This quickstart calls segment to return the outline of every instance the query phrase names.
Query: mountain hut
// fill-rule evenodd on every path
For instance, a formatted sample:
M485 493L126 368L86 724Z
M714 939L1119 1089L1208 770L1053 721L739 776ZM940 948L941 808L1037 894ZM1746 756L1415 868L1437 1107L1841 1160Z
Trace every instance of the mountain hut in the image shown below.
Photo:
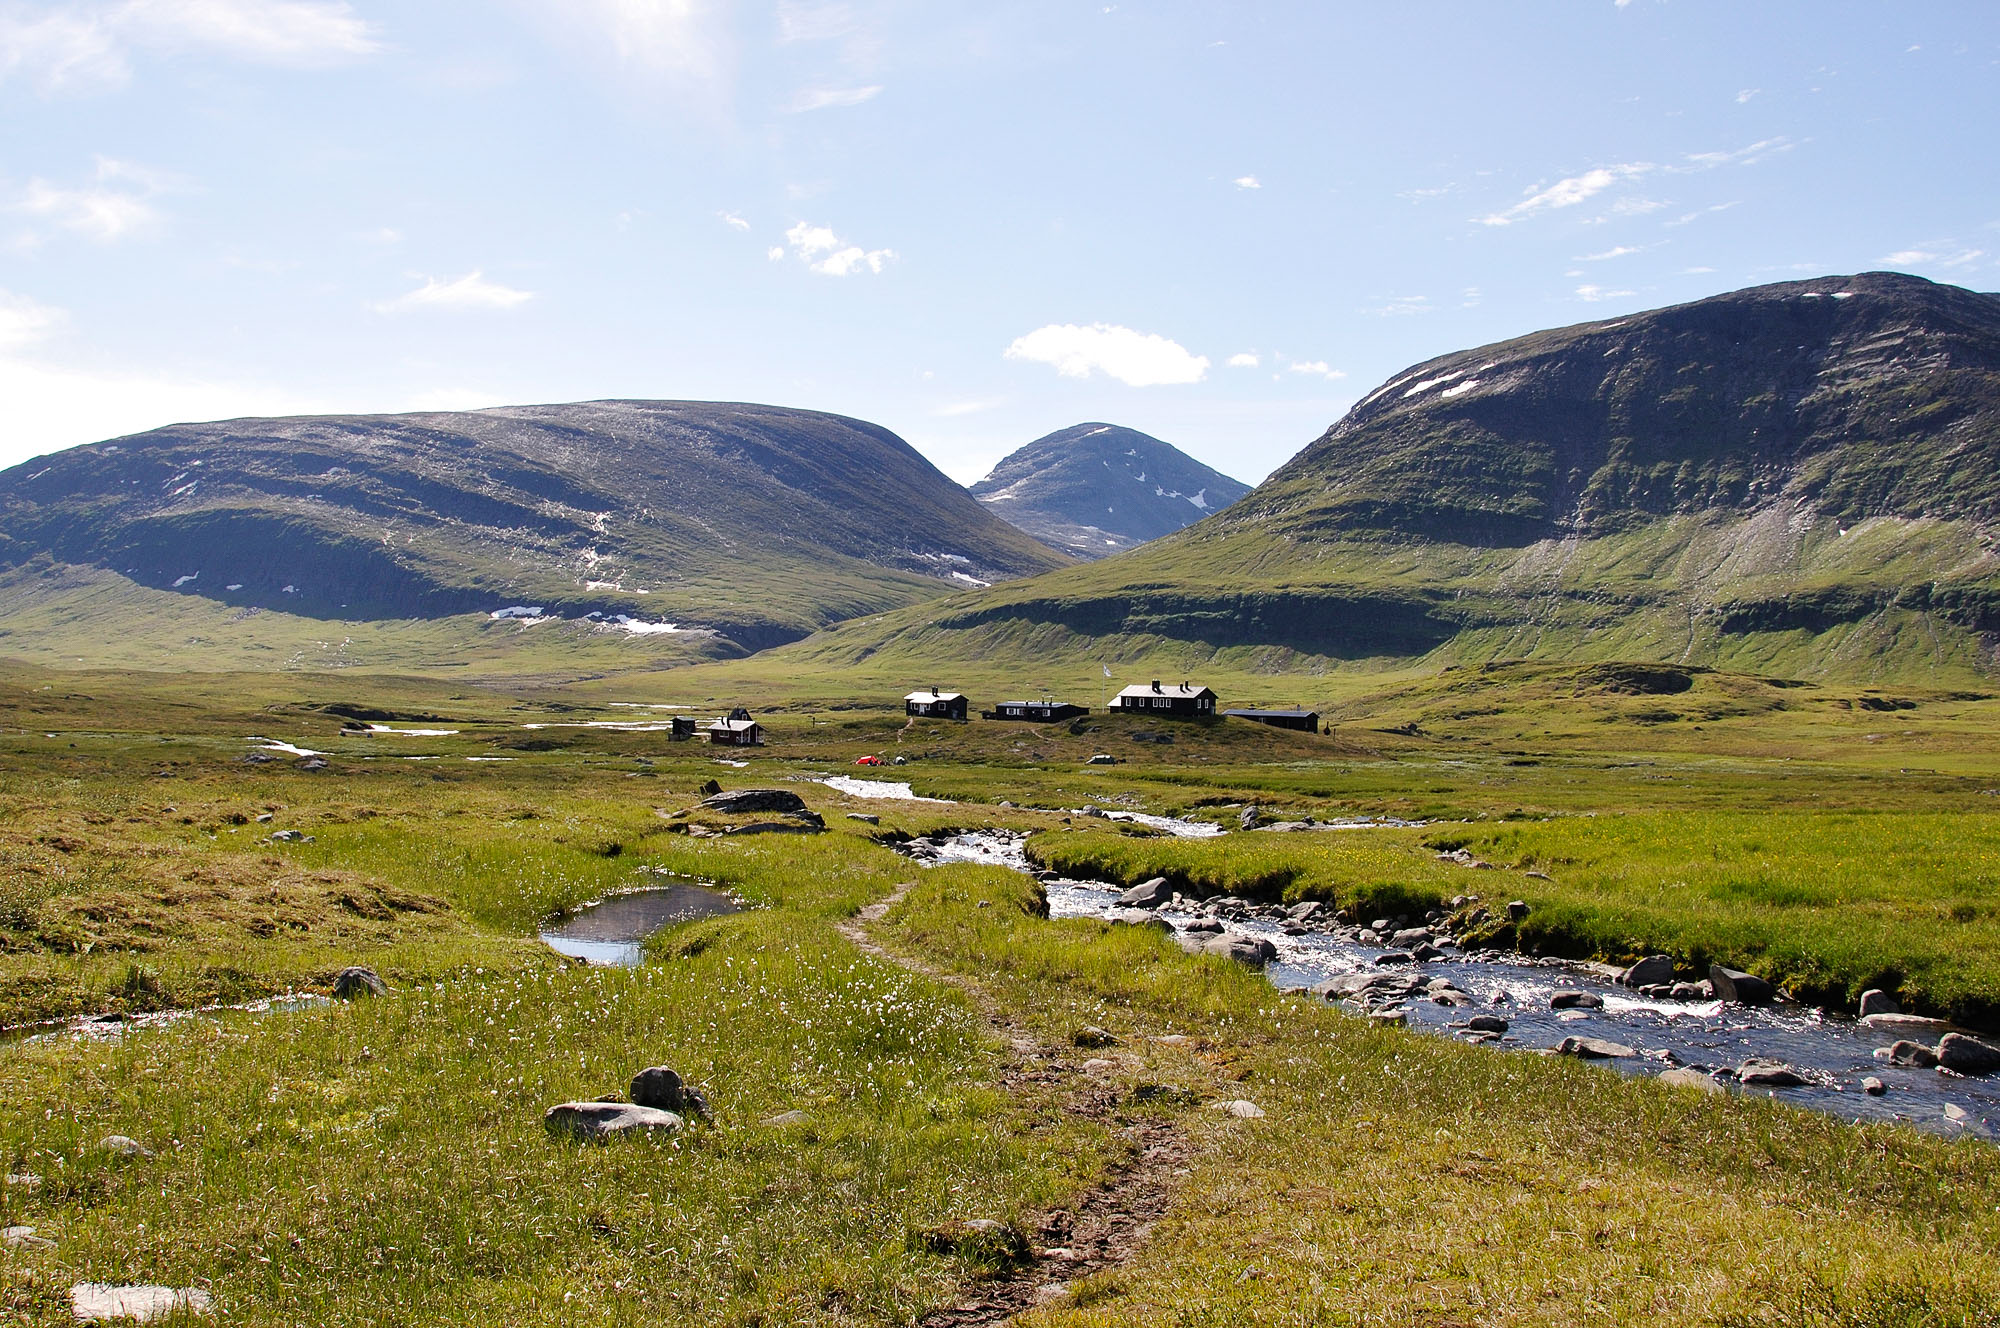
M906 714L913 717L940 718L964 721L968 719L968 700L964 695L956 692L944 693L934 686L926 690L915 691L905 696Z
M1193 718L1211 717L1215 714L1216 695L1211 689L1186 681L1176 684L1164 684L1155 679L1150 684L1127 686L1112 700L1111 708L1122 712L1143 714L1153 717Z

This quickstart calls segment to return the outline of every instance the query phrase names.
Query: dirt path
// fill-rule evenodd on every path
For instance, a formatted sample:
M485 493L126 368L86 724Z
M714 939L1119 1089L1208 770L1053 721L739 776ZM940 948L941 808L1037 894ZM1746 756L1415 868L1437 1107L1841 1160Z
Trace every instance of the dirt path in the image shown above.
M1166 1212L1186 1172L1193 1146L1173 1117L1151 1116L1120 1122L1123 1095L1115 1085L1085 1079L1062 1103L1064 1111L1109 1125L1125 1147L1096 1186L1081 1196L1072 1209L1047 1212L1029 1234L1035 1257L991 1279L969 1285L969 1297L957 1305L929 1313L918 1321L922 1328L960 1328L1008 1323L1018 1314L1060 1297L1079 1279L1129 1261L1147 1239L1154 1223ZM1010 1090L1074 1081L1080 1076L1072 1048L1047 1045L998 1010L977 983L885 948L869 935L866 924L879 922L906 897L915 882L902 882L887 896L837 925L842 934L865 952L964 991L992 1027L1006 1038L1010 1049L1001 1084Z

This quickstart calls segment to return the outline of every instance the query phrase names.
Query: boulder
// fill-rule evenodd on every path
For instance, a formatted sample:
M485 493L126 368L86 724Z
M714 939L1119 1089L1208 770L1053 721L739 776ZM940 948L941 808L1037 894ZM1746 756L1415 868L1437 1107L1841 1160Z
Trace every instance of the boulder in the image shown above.
M1671 999L1683 1001L1699 1001L1713 999L1713 988L1707 983L1674 982L1667 993Z
M1120 1045L1120 1038L1099 1026L1085 1026L1072 1033L1072 1044L1080 1048L1095 1049Z
M1286 913L1293 922L1304 923L1314 921L1324 908L1322 901L1310 900L1293 905Z
M1776 996L1776 988L1766 980L1748 973L1712 963L1708 975L1716 998L1728 1003L1742 1004L1748 1006L1761 1006L1770 1004Z
M211 1315L215 1308L208 1292L194 1288L173 1288L157 1285L119 1285L85 1282L71 1287L71 1312L77 1320L86 1322L128 1319L144 1322L176 1316Z
M1631 1058L1638 1054L1635 1049L1625 1045L1594 1038L1572 1036L1564 1038L1555 1049L1557 1054L1585 1059L1608 1059Z
M1796 1087L1805 1085L1808 1081L1791 1067L1779 1061L1761 1058L1753 1058L1744 1061L1737 1070L1738 1081L1746 1087L1766 1087L1773 1088Z
M806 804L798 795L788 790L766 789L742 789L717 792L702 799L699 805L702 809L724 814L769 813L797 813L807 811Z
M1530 911L1530 906L1523 900L1513 900L1506 904L1507 913L1510 921L1517 923L1525 919Z
M697 795L703 797L718 794L722 791L720 784L715 779L710 779L703 782L696 790Z
M1555 1010L1576 1009L1603 1009L1603 998L1594 993L1572 990L1554 992L1550 999L1550 1008Z
M1372 1024L1385 1027L1404 1027L1408 1021L1408 1010L1400 1008L1370 1012L1367 1017Z
M1171 933L1173 928L1171 923L1150 910L1124 907L1114 907L1104 914L1105 921L1117 925L1127 925L1157 928L1164 932Z
M349 1001L365 997L384 996L388 994L388 986L373 970L365 967L353 966L340 970L333 983L333 995L335 999Z
M1887 1090L1885 1082L1878 1077L1868 1076L1862 1080L1862 1090L1869 1096L1883 1096Z
M99 1141L96 1147L101 1151L125 1158L151 1158L155 1156L154 1151L136 1140L120 1134L109 1134Z
M1433 936L1427 927L1414 927L1397 930L1389 938L1390 948L1413 950L1430 942Z
M1684 1068L1674 1068L1663 1072L1655 1078L1658 1082L1669 1086L1687 1088L1707 1093L1719 1093L1724 1090L1708 1075L1696 1070Z
M1858 1017L1865 1018L1873 1015L1902 1013L1900 1005L1890 994L1879 989L1870 989L1862 994L1857 1012Z
M1952 1024L1947 1020L1901 1013L1885 1013L1870 1014L1860 1019L1862 1025L1871 1029L1902 1032L1935 1032L1941 1034L1952 1030Z
M34 1226L15 1225L0 1229L0 1247L28 1251L41 1251L55 1248L56 1241L37 1235Z
M1213 1108L1238 1119L1256 1119L1263 1118L1267 1115L1258 1105L1247 1100L1238 1099L1212 1103Z
M1635 988L1666 984L1674 982L1674 961L1670 956L1654 955L1642 959L1625 970L1619 980L1625 986Z
M1238 819L1239 830L1252 830L1257 828L1262 819L1260 811L1256 806L1252 805L1244 808L1239 814Z
M1221 922L1211 917L1202 917L1189 921L1183 929L1188 933L1203 934L1214 934L1222 932L1224 928Z
M1965 1075L1984 1076L2000 1071L2000 1047L1960 1033L1948 1033L1940 1040L1936 1051L1938 1064L1941 1068Z
M1209 938L1201 947L1201 953L1230 959L1255 967L1261 967L1276 955L1276 949L1268 940L1240 933L1226 933Z
M1507 1033L1510 1026L1509 1021L1498 1016L1487 1014L1479 1014L1469 1019L1466 1026L1471 1030L1499 1034Z
M1174 892L1164 877L1156 877L1125 890L1118 898L1117 906L1128 908L1153 909L1170 902Z
M1414 956L1408 952L1398 951L1390 951L1374 957L1374 964L1381 966L1394 966L1410 964L1416 961Z
M683 1126L682 1117L672 1112L630 1103L602 1102L567 1102L549 1108L544 1116L544 1127L552 1134L587 1141L603 1141L626 1135L672 1134Z
M1421 963L1435 962L1447 958L1446 952L1434 945L1426 943L1417 947L1411 954L1414 962Z
M632 1104L712 1121L712 1114L706 1097L699 1089L687 1084L677 1072L665 1065L641 1069L631 1082L629 1093Z
M1893 1043L1889 1048L1877 1050L1876 1055L1894 1065L1921 1068L1933 1068L1939 1064L1938 1052L1923 1043L1905 1039Z
M848 819L870 825L880 825L880 817L875 814L856 812L851 812L846 814Z

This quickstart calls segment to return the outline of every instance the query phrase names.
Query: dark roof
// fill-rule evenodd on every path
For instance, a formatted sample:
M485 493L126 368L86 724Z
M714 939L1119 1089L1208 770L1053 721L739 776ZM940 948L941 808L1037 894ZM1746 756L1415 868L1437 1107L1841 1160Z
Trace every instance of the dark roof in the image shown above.
M1240 709L1228 709L1223 712L1225 716L1257 718L1276 717L1301 718L1318 718L1319 712L1297 708L1244 708Z
M1193 699L1205 693L1214 694L1205 686L1186 682L1178 683L1159 683L1137 684L1122 689L1117 695L1121 698L1131 696L1163 696Z

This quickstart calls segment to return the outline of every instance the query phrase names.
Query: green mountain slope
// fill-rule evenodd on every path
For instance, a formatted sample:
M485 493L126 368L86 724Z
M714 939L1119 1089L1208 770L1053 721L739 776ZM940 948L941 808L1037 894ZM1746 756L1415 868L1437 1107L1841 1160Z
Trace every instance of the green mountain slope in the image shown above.
M1667 659L1755 669L1868 676L1961 676L1990 668L2000 630L2000 298L1891 273L1759 287L1631 317L1534 334L1419 364L1378 389L1253 493L1224 512L1126 555L845 628L799 648L820 659L1026 655L1168 660L1262 671L1323 668L1333 663L1479 660L1510 657Z
M230 610L350 623L504 613L587 622L637 636L664 637L669 622L727 655L796 639L829 622L1061 565L1065 559L994 517L893 433L860 420L765 406L682 402L612 401L453 413L248 420L178 426L60 453L0 473L0 561L29 592L4 598L49 614L55 586L88 580L91 603L106 597L103 578L32 575L31 562L100 569L141 589L199 598Z
M1239 500L1251 488L1197 461L1157 438L1128 428L1093 422L1081 424L1044 436L1010 454L970 490L993 513L1045 543L1082 559L1098 559L1181 529Z

